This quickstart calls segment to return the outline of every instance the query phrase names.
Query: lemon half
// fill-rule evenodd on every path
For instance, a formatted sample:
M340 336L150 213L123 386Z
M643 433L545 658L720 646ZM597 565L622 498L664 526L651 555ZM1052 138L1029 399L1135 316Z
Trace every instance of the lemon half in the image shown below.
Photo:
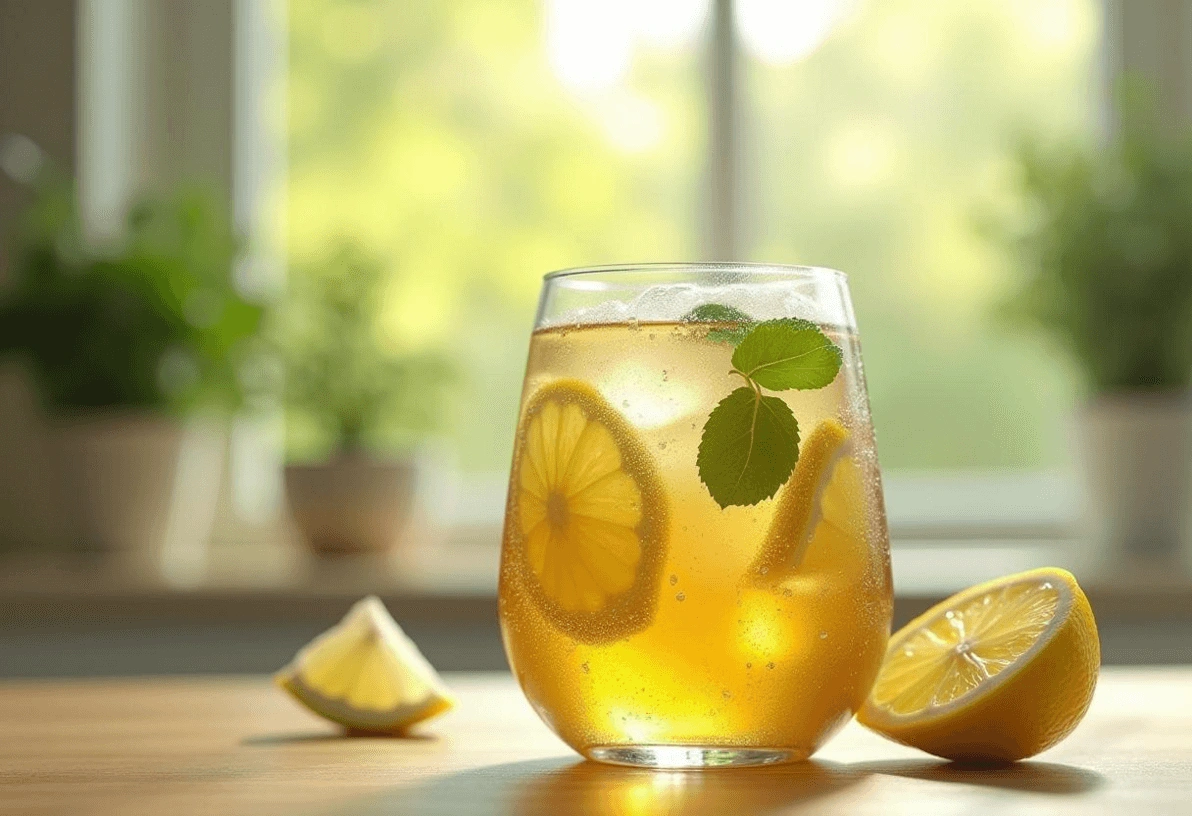
M315 713L350 729L375 732L399 732L451 708L455 701L434 669L393 619L378 598L370 596L355 604L342 621L304 647L289 664L274 676L277 684Z
M873 690L856 719L864 725L889 738L948 759L971 761L1012 761L1032 756L1056 744L1073 730L1085 714L1092 699L1100 664L1099 641L1091 607L1071 573L1061 569L1045 568L1012 575L972 587L935 606L894 635Z
M657 469L630 424L591 387L577 380L562 380L541 388L527 404L519 434L507 522L508 553L528 593L556 628L582 643L608 642L644 629L652 620L657 600L657 586L664 555L667 509Z

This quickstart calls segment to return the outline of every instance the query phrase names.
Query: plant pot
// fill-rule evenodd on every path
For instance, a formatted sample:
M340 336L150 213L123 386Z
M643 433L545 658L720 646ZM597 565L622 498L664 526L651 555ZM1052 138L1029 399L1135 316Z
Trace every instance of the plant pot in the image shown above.
M121 562L137 574L180 585L196 584L205 573L208 544L218 501L226 448L226 432L215 423L181 421L145 413L128 412L80 416L56 424L55 435L66 502L81 547Z
M1086 512L1087 534L1073 560L1095 580L1120 581L1139 575L1177 577L1188 556L1192 500L1192 401L1183 393L1132 393L1099 397L1087 405L1079 419L1087 502Z
M394 547L408 518L414 492L415 469L413 460L374 460L362 455L341 455L324 464L293 464L286 467L285 475L288 498L295 522L316 555L328 557L385 553Z

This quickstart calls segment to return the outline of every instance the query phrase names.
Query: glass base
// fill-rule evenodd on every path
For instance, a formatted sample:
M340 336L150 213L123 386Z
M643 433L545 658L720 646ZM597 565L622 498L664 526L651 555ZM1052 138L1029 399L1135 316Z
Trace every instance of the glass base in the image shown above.
M806 757L793 751L781 749L652 745L593 746L586 753L589 758L604 763L627 766L667 769L682 769L759 766L798 761Z

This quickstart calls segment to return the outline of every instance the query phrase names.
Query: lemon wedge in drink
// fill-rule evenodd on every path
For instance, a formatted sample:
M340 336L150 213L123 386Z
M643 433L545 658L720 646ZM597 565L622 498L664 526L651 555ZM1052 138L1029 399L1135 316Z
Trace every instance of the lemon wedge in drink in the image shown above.
M1056 744L1073 730L1089 708L1100 665L1099 639L1090 605L1071 573L1061 569L1045 568L1012 575L972 587L935 606L900 630L892 639L876 682L857 719L865 726L896 741L948 759L966 761L1011 761L1030 757Z
M561 380L543 387L528 402L518 435L510 500L508 568L547 619L559 630L582 643L609 642L644 629L653 620L665 543L667 507L654 462L629 423L590 386L577 380Z
M756 579L765 582L780 581L799 568L813 544L838 558L844 550L865 547L865 494L858 467L848 456L851 447L849 431L838 420L828 419L821 422L804 441L793 475L780 491L769 531L751 571Z
M451 708L454 700L434 669L398 625L378 598L370 596L356 603L342 621L304 647L287 666L276 674L275 681L310 710L349 729L372 732L397 733Z

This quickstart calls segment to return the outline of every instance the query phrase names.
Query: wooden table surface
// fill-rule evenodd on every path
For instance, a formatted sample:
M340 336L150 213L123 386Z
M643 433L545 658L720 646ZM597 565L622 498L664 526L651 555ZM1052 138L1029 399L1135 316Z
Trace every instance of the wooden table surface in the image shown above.
M460 698L459 709L426 725L415 739L343 737L258 677L6 682L0 685L0 814L166 814L346 814L706 814L710 816L770 813L880 814L1129 813L1139 816L1192 813L1192 668L1104 670L1091 713L1070 739L1038 759L999 770L962 770L880 739L852 723L809 763L774 768L662 773L581 762L538 721L508 675L447 675Z

